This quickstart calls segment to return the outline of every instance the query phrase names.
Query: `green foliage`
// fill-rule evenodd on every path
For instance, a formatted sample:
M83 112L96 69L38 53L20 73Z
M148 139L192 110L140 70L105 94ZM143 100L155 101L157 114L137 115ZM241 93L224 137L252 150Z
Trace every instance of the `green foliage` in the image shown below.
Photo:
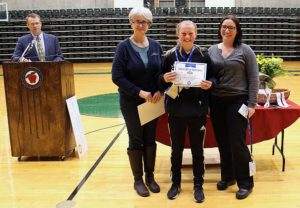
M282 63L283 63L283 59L278 57L274 57L274 55L271 56L273 57L268 58L264 57L264 55L263 54L259 54L258 56L257 54L257 60L260 74L259 76L261 84L263 81L267 87L272 88L276 85L275 81L272 79L279 76L287 75L287 71L283 68Z

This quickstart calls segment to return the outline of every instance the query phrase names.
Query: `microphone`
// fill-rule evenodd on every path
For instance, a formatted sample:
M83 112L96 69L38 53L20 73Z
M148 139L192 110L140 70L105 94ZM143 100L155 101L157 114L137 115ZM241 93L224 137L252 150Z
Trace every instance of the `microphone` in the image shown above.
M35 44L35 40L33 39L27 46L22 54L18 60L18 62L21 62L26 54L33 48Z

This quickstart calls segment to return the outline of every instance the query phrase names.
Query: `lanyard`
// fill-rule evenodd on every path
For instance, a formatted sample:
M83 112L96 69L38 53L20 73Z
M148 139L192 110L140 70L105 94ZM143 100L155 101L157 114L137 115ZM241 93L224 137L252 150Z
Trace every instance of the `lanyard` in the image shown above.
M248 118L248 123L250 138L250 150L251 156L252 158L253 148L252 146L253 142L253 132L252 123L252 119L250 118Z
M190 62L192 58L193 52L195 48L196 47L193 47L187 59L185 53L186 52L182 53L182 57L185 62ZM183 88L178 86L177 89L177 95L178 97L180 92ZM177 50L178 52L178 49L175 50L176 59L179 63L178 53Z
M188 57L189 58L186 58L185 53L182 53L183 56L182 57L185 62L190 62L191 61L193 52L195 48L193 47ZM177 50L178 52L178 49L175 50L176 60L179 61L178 54Z

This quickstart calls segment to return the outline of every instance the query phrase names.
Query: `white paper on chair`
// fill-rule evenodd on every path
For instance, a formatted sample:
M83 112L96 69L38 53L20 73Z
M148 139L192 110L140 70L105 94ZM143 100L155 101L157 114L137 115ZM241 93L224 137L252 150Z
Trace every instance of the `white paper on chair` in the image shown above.
M140 120L141 125L143 125L157 118L161 115L165 113L164 102L164 97L160 99L160 101L154 104L149 102L146 102L138 106L138 112Z
M68 98L66 101L70 117L73 130L75 138L76 146L79 158L81 158L87 151L87 144L84 133L82 124L80 118L80 114L78 105L77 100L75 96Z

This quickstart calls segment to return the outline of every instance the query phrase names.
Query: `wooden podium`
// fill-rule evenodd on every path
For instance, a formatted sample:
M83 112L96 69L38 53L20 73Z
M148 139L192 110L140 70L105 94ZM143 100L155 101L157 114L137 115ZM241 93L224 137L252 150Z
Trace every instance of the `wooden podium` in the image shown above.
M75 145L74 137L66 103L67 98L74 96L75 92L74 87L73 64L66 61L60 62L39 62L17 63L3 63L3 69L7 111L11 148L12 156L19 157L20 160L22 156L39 157L50 157L57 156L63 158L73 152Z

